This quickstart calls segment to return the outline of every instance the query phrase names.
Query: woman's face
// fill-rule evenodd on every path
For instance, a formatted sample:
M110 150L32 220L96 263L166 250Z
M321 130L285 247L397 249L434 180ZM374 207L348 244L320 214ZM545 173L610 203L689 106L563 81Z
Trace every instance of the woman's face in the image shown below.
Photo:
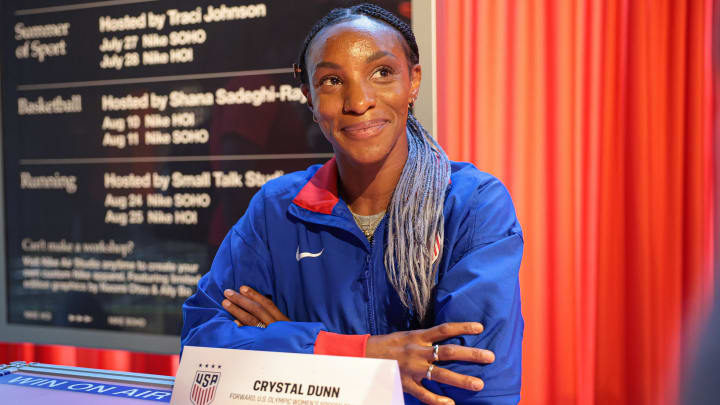
M324 135L333 146L336 155L340 160L353 164L374 164L397 158L404 164L407 154L406 123L409 103L414 102L420 86L421 70L419 65L409 66L405 50L405 41L398 32L382 23L366 17L360 17L333 25L321 31L313 40L306 54L309 82L303 89L312 110Z

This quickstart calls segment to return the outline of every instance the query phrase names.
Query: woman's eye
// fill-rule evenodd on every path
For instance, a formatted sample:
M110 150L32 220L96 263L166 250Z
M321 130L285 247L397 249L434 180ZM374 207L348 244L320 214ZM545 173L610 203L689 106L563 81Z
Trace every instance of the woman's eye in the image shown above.
M378 78L386 78L391 76L393 72L388 68L383 67L379 69L373 73L373 77Z
M335 86L340 84L341 83L339 78L337 77L331 76L333 77L327 77L320 80L320 85L326 85Z

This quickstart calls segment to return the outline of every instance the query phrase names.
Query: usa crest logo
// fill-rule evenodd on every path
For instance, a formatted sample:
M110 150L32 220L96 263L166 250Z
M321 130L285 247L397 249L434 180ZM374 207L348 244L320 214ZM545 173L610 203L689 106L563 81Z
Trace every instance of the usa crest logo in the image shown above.
M191 402L195 405L208 405L214 400L221 373L217 371L198 370L195 375L194 381L190 391L190 396Z

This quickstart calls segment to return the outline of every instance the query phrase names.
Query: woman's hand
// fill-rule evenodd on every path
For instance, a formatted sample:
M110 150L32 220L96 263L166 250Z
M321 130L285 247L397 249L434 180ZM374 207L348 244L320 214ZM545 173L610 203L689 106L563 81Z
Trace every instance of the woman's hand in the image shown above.
M239 290L239 293L229 289L223 291L226 298L222 303L223 307L236 319L235 322L238 326L253 326L264 327L276 321L290 321L275 305L271 300L251 288L243 285Z
M446 405L455 403L449 398L434 394L421 385L421 380L430 375L431 380L469 390L478 391L482 389L484 385L483 381L478 378L453 372L438 366L434 361L463 361L483 364L492 363L495 359L494 353L490 351L450 344L438 346L437 359L435 358L433 343L461 335L478 334L483 331L483 327L480 323L468 322L446 323L427 329L398 332L386 335L371 336L367 342L366 351L366 357L389 359L397 360L400 368L403 390L425 403L435 405Z

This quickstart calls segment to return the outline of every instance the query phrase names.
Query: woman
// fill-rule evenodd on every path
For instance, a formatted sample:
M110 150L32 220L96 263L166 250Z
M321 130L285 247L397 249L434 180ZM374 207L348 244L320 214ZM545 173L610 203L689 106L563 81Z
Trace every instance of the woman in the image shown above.
M407 403L515 404L519 401L522 328L518 276L523 240L508 193L499 181L467 164L451 162L410 111L422 79L417 46L410 28L387 10L366 4L346 9L336 9L316 23L306 39L296 67L312 115L335 152L329 163L282 177L266 184L254 197L244 215L225 238L208 274L199 282L198 291L184 305L183 345L374 357L398 360Z

